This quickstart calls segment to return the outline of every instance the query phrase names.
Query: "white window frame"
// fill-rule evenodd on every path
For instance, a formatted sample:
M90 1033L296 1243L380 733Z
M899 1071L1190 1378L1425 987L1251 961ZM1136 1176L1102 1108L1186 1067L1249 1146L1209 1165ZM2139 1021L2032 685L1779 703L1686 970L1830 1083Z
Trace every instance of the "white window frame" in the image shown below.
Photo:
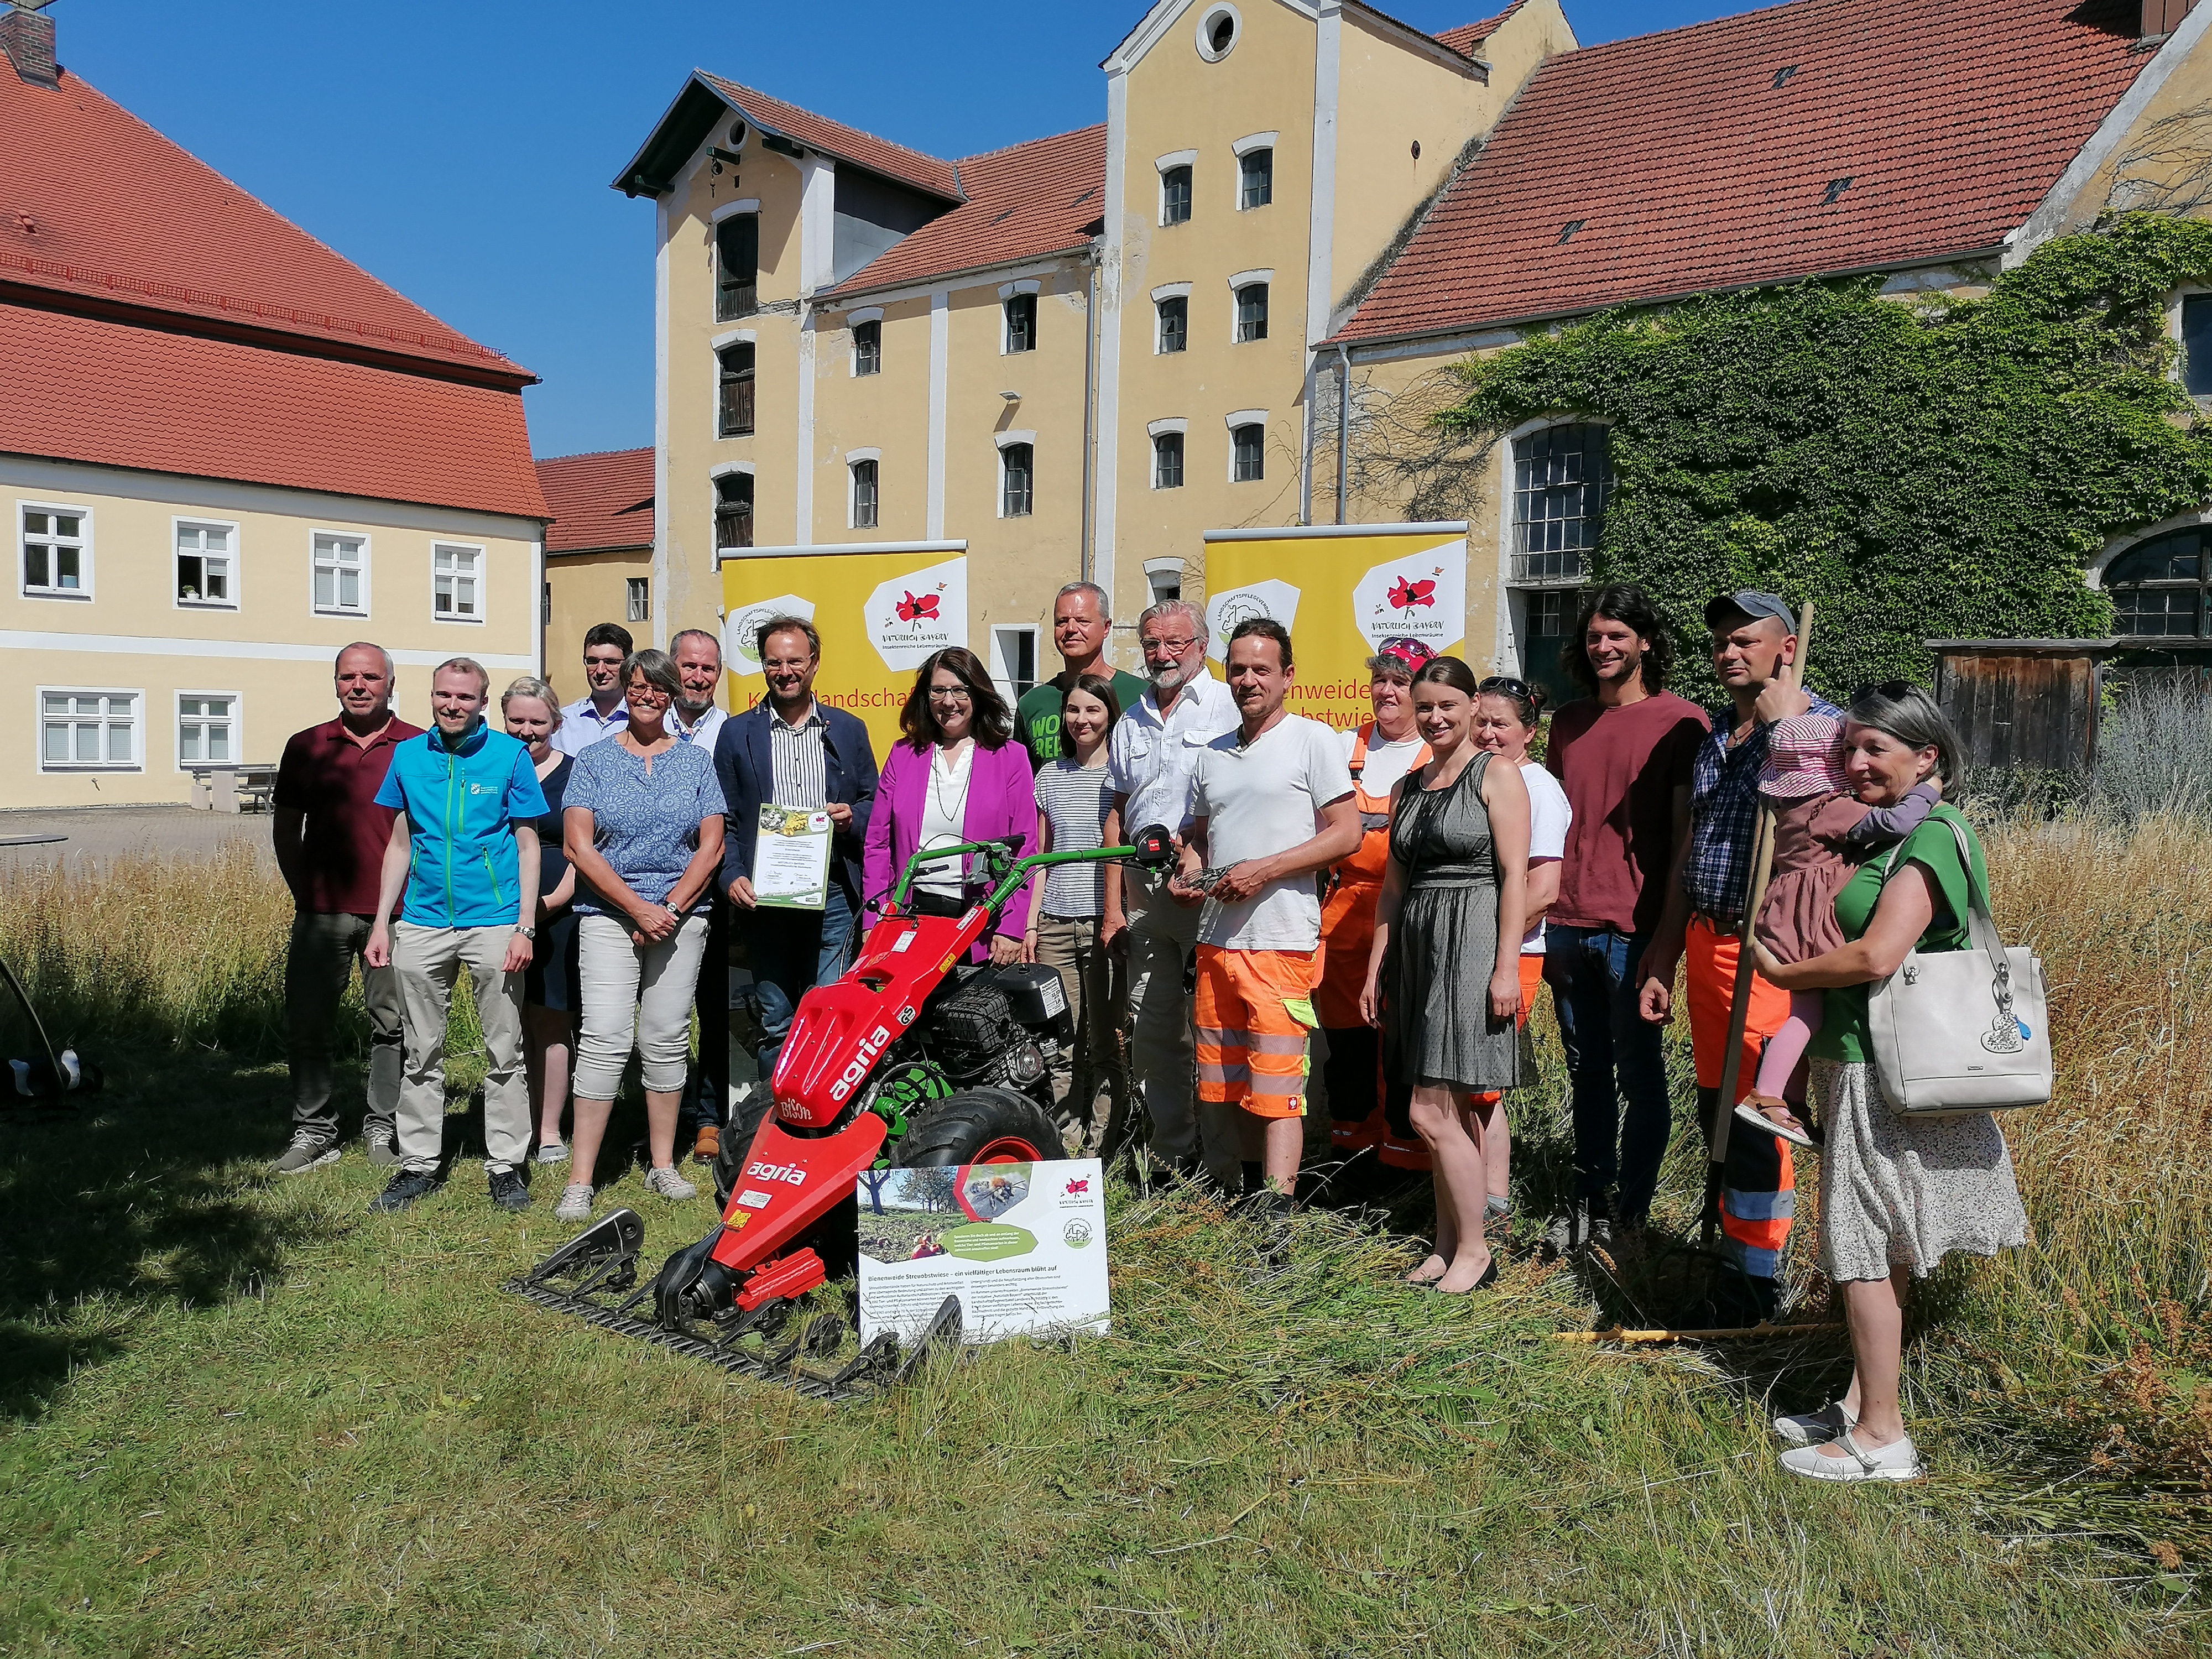
M1229 318L1231 325L1230 342L1233 345L1265 345L1273 335L1272 325L1273 297L1275 273L1273 268L1243 270L1231 275L1227 280L1231 299ZM1270 332L1267 336L1249 341L1238 338L1240 322L1238 313L1243 289L1254 284L1264 284L1267 289L1267 322Z
M1030 642L1032 670L1040 671L1032 685L1042 684L1041 629L1037 624L994 624L991 629L991 672L995 685L1011 709L1018 700L1013 664L1006 656L1007 642L1026 636Z
M1041 303L1042 283L1038 279L1023 279L1000 285L998 291L1001 326L1000 352L1002 356L1032 355L1041 349L1042 313ZM1032 332L1030 343L1018 353L1012 347L1011 302L1024 294L1034 301L1031 309Z
M848 378L865 378L859 367L858 330L862 325L872 323L878 325L877 368L870 373L876 377L883 374L883 332L884 308L879 307L860 308L847 314L846 322L848 337Z
M38 770L43 774L78 773L143 773L146 770L144 734L146 692L143 687L40 685L34 688L34 724ZM45 757L46 699L49 695L130 698L131 708L132 744L136 758L128 764L105 760L49 763ZM104 728L108 718L103 714L101 720Z
M1033 430L1016 429L994 434L999 458L994 501L995 515L1003 520L1010 516L1035 517L1036 511L1036 483L1035 476L1036 435ZM1026 514L1009 515L1006 511L1006 452L1010 447L1026 444L1030 449L1030 513Z
M1200 16L1194 36L1196 50L1202 59L1209 64L1220 62L1233 52L1242 38L1242 15L1235 5L1224 3L1210 6ZM1231 21L1232 29L1229 46L1218 52L1212 48L1211 37L1215 24L1224 16Z
M241 605L240 586L240 524L210 517L171 516L171 562L170 582L173 609L203 611L238 611ZM201 530L222 530L228 533L228 572L230 597L222 600L185 599L178 590L176 562L181 556L178 544L182 531L188 527Z
M625 623L646 623L651 621L651 576L625 576ZM638 602L641 599L643 603L641 611Z
M1148 448L1151 452L1148 475L1149 487L1155 490L1166 487L1182 487L1188 482L1189 460L1188 434L1188 420L1184 417L1170 417L1151 421L1147 425ZM1176 486L1163 486L1160 482L1156 442L1152 441L1169 434L1184 438L1182 465L1183 477ZM1181 566L1179 560L1175 566L1179 572Z
M1195 218L1197 162L1199 153L1194 148L1170 153L1155 159L1158 181L1156 205L1156 224L1160 228L1173 228L1166 217L1166 178L1170 171L1179 167L1188 167L1191 169L1193 197L1190 218L1175 223L1189 223Z
M1231 412L1224 418L1231 441L1227 447L1225 479L1232 484L1265 481L1265 464L1264 460L1267 414L1265 410L1242 410ZM1239 479L1237 476L1237 466L1235 435L1238 428L1257 424L1261 429L1261 477L1256 479Z
M429 549L430 611L433 622L471 627L483 626L488 613L488 551L485 545L457 541L433 540ZM476 614L472 617L440 613L437 609L438 556L441 553L470 553L475 561L472 579L476 585Z
M245 749L243 736L242 695L235 690L179 689L172 698L172 737L176 770L181 772L218 765L234 768L240 766ZM230 713L222 718L230 728L231 757L220 763L205 757L197 761L187 760L183 752L183 726L186 719L181 705L186 699L222 698L229 701ZM209 716L191 716L203 721L216 718Z
M1180 599L1186 568L1180 558L1156 558L1145 561L1143 568L1149 598L1148 605L1160 604L1171 598ZM1166 590L1171 586L1174 591L1171 595Z
M18 592L23 598L41 599L52 599L72 602L87 602L94 599L94 567L93 514L91 508L21 498L16 502L15 521L18 555ZM74 516L80 520L80 531L76 539L79 555L79 586L76 590L51 586L32 587L27 581L27 543L31 537L25 526L24 514L33 512Z
M1188 282L1160 284L1149 291L1154 311L1153 346L1154 355L1177 355L1165 351L1164 320L1161 308L1169 300L1180 299L1184 301L1184 343L1182 351L1188 352L1189 339L1188 300L1193 285Z
M1273 205L1273 154L1279 147L1279 133L1272 131L1250 135L1233 142L1231 149L1237 167L1233 205L1239 212L1256 210L1261 206ZM1260 150L1270 151L1270 202L1247 208L1243 201L1243 161L1249 155Z
M366 532L325 526L309 526L309 613L317 616L367 618L371 613L372 538ZM355 609L335 604L326 607L315 603L314 580L319 556L318 539L326 537L360 543L360 605ZM338 590L334 578L333 592L334 599Z
M847 506L847 528L851 529L879 527L881 523L883 484L881 475L881 451L879 447L864 447L846 452L845 461L848 476ZM876 467L876 520L873 526L862 526L858 520L858 484L857 466L863 463L874 463Z

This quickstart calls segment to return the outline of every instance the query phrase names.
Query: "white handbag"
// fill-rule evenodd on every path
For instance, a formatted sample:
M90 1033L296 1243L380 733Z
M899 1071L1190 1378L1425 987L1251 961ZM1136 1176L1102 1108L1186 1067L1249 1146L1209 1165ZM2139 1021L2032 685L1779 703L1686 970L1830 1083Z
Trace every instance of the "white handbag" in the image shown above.
M1969 946L1953 951L1909 952L1895 973L1869 986L1868 1024L1874 1064L1883 1096L1901 1118L1937 1117L2045 1103L2053 1092L2053 1069L2041 962L2027 948L2004 948L1996 932L1984 884L1976 882L1966 833L1957 821L1944 816L1955 840L1970 890ZM1902 848L1901 843L1883 869L1885 883Z

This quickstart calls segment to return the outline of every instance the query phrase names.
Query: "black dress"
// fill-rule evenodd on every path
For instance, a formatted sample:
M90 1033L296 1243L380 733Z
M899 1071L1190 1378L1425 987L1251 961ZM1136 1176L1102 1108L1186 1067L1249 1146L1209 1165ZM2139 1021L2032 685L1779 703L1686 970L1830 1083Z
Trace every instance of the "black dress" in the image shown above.
M542 925L533 945L532 961L525 973L525 1003L557 1012L580 1013L581 1006L577 984L580 944L579 921L573 907L565 908ZM549 811L533 823L539 838L540 856L539 893L543 896L557 886L571 866L564 853L562 822L564 789L574 769L574 757L566 755L551 772L539 781Z
M1488 988L1498 963L1498 875L1494 841L1480 786L1492 756L1478 755L1451 785L1434 793L1423 788L1434 763L1407 775L1392 825L1389 855L1403 868L1407 890L1392 931L1382 975L1385 1073L1391 1083L1401 1085L1442 1085L1462 1091L1504 1091L1517 1086L1519 1048L1516 1021L1491 1018Z

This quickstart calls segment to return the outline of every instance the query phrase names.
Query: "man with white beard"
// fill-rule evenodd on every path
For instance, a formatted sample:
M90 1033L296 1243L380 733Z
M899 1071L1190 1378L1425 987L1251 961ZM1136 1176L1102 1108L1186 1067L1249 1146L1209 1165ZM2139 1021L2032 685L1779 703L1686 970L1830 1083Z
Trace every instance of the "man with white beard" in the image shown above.
M1116 722L1109 744L1110 805L1103 832L1108 847L1153 825L1164 826L1181 840L1191 819L1192 775L1197 757L1212 738L1238 728L1240 715L1226 686L1206 672L1207 631L1202 612L1189 602L1169 599L1144 611L1137 626L1149 690ZM1196 1099L1195 1039L1187 975L1196 946L1200 910L1173 901L1161 876L1109 863L1105 868L1102 942L1127 953L1132 1073L1152 1125L1152 1153L1189 1174L1200 1165L1200 1109ZM1240 1141L1235 1107L1206 1109L1205 1167L1224 1182L1239 1176Z

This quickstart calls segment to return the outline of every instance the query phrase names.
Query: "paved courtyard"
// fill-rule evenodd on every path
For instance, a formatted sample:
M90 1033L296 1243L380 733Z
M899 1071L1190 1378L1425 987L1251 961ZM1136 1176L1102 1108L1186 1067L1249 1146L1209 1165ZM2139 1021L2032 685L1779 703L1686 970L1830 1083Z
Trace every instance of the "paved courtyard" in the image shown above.
M246 844L274 866L270 815L225 815L180 806L118 806L75 809L18 809L0 811L0 872L63 862L73 870L95 868L127 854L206 859L234 842ZM23 845L5 845L19 837L62 836L64 840Z

